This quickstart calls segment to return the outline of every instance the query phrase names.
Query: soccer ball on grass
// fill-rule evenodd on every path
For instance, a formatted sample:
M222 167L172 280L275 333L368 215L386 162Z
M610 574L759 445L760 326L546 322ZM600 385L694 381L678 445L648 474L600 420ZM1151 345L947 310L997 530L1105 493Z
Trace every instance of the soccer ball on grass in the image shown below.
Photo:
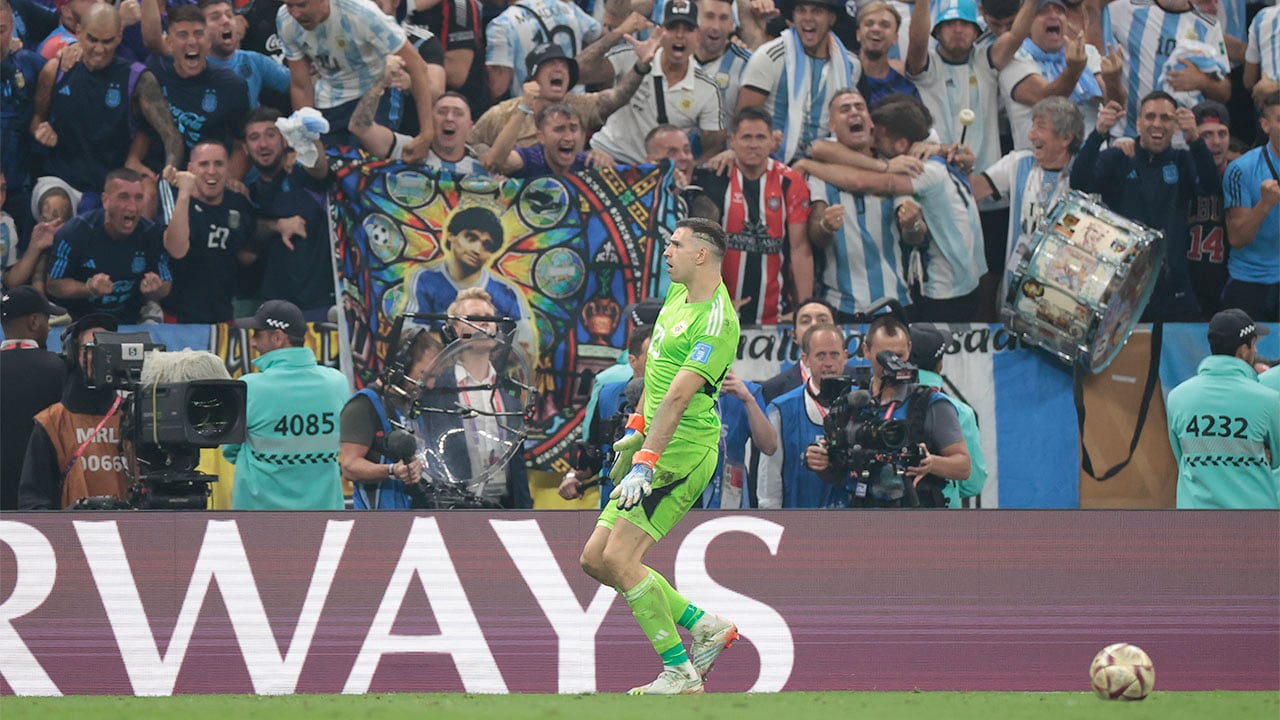
M1095 656L1090 667L1091 684L1094 693L1100 698L1107 699L1141 700L1147 696L1155 685L1155 672L1151 659L1140 647L1125 643L1118 643L1106 647Z

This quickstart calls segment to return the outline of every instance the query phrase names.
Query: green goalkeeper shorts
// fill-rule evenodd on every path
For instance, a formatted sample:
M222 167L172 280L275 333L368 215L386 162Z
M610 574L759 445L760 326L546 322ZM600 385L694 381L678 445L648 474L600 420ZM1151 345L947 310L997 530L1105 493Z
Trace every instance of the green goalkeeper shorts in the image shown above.
M656 541L661 540L697 502L714 474L718 459L718 450L696 445L682 444L678 446L669 446L660 456L655 468L652 492L628 510L619 510L616 499L610 499L598 518L597 525L612 529L619 516L642 529Z

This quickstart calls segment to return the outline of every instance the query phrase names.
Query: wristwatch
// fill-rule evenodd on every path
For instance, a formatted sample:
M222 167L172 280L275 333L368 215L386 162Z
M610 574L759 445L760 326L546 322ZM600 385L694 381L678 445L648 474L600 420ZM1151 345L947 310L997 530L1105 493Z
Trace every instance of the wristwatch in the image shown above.
M387 465L387 475L388 479L395 479L396 476L394 470L394 463Z

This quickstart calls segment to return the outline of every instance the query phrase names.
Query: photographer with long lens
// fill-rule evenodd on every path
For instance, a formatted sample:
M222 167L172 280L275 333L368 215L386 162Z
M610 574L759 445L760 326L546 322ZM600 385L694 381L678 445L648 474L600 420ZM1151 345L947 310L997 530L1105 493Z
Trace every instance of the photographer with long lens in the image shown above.
M806 448L823 437L823 422L829 411L830 399L821 395L822 380L842 377L848 359L845 338L841 330L833 324L823 323L811 326L801 338L800 364L808 371L804 384L777 397L769 404L766 414L777 437L777 447L772 455L762 455L759 462L758 496L760 509L846 507L849 499L842 486L824 481L815 468L805 464Z
M638 400L643 391L644 370L652 335L652 325L637 325L628 340L628 363L634 374L631 378L606 383L601 386L593 414L587 417L583 431L584 440L574 444L570 460L573 470L565 475L558 489L560 496L567 500L578 499L589 488L596 485L600 486L600 506L603 510L614 485L607 472L612 463L612 445L625 434L627 420L636 410Z
M824 438L806 448L805 465L827 481L847 487L853 507L946 507L942 488L947 480L965 480L970 474L970 460L955 408L940 394L917 384L917 369L903 359L911 356L911 336L905 324L888 314L872 321L863 342L863 352L872 369L866 390L854 390L837 399L824 421Z
M69 374L64 385L61 401L35 415L35 424L28 442L19 488L19 507L23 510L67 509L82 497L109 496L124 500L131 482L130 467L132 449L121 434L121 395L112 387L92 387L91 349L98 332L116 332L118 325L114 317L104 313L90 313L68 327L63 334L63 351L68 360Z
M397 346L376 386L363 388L349 399L341 414L339 461L343 476L353 484L353 502L355 509L403 509L414 507L415 487L421 483L422 464L415 456L405 460L405 450L416 450L416 442L410 434L415 413L414 404L422 392L430 365L443 349L443 345L430 330L420 327L406 327L399 336Z

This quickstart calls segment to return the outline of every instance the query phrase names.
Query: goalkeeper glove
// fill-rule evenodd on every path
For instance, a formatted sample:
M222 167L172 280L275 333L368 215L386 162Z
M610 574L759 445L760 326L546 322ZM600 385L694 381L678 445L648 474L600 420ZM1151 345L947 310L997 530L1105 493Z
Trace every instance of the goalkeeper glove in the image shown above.
M659 456L657 452L642 449L634 453L634 463L630 471L612 492L609 498L617 500L617 507L622 510L628 510L650 494L652 487L654 468Z
M637 413L629 415L624 436L613 444L613 450L617 455L608 475L615 483L621 480L631 468L633 455L642 447L645 439L645 422L643 416Z

